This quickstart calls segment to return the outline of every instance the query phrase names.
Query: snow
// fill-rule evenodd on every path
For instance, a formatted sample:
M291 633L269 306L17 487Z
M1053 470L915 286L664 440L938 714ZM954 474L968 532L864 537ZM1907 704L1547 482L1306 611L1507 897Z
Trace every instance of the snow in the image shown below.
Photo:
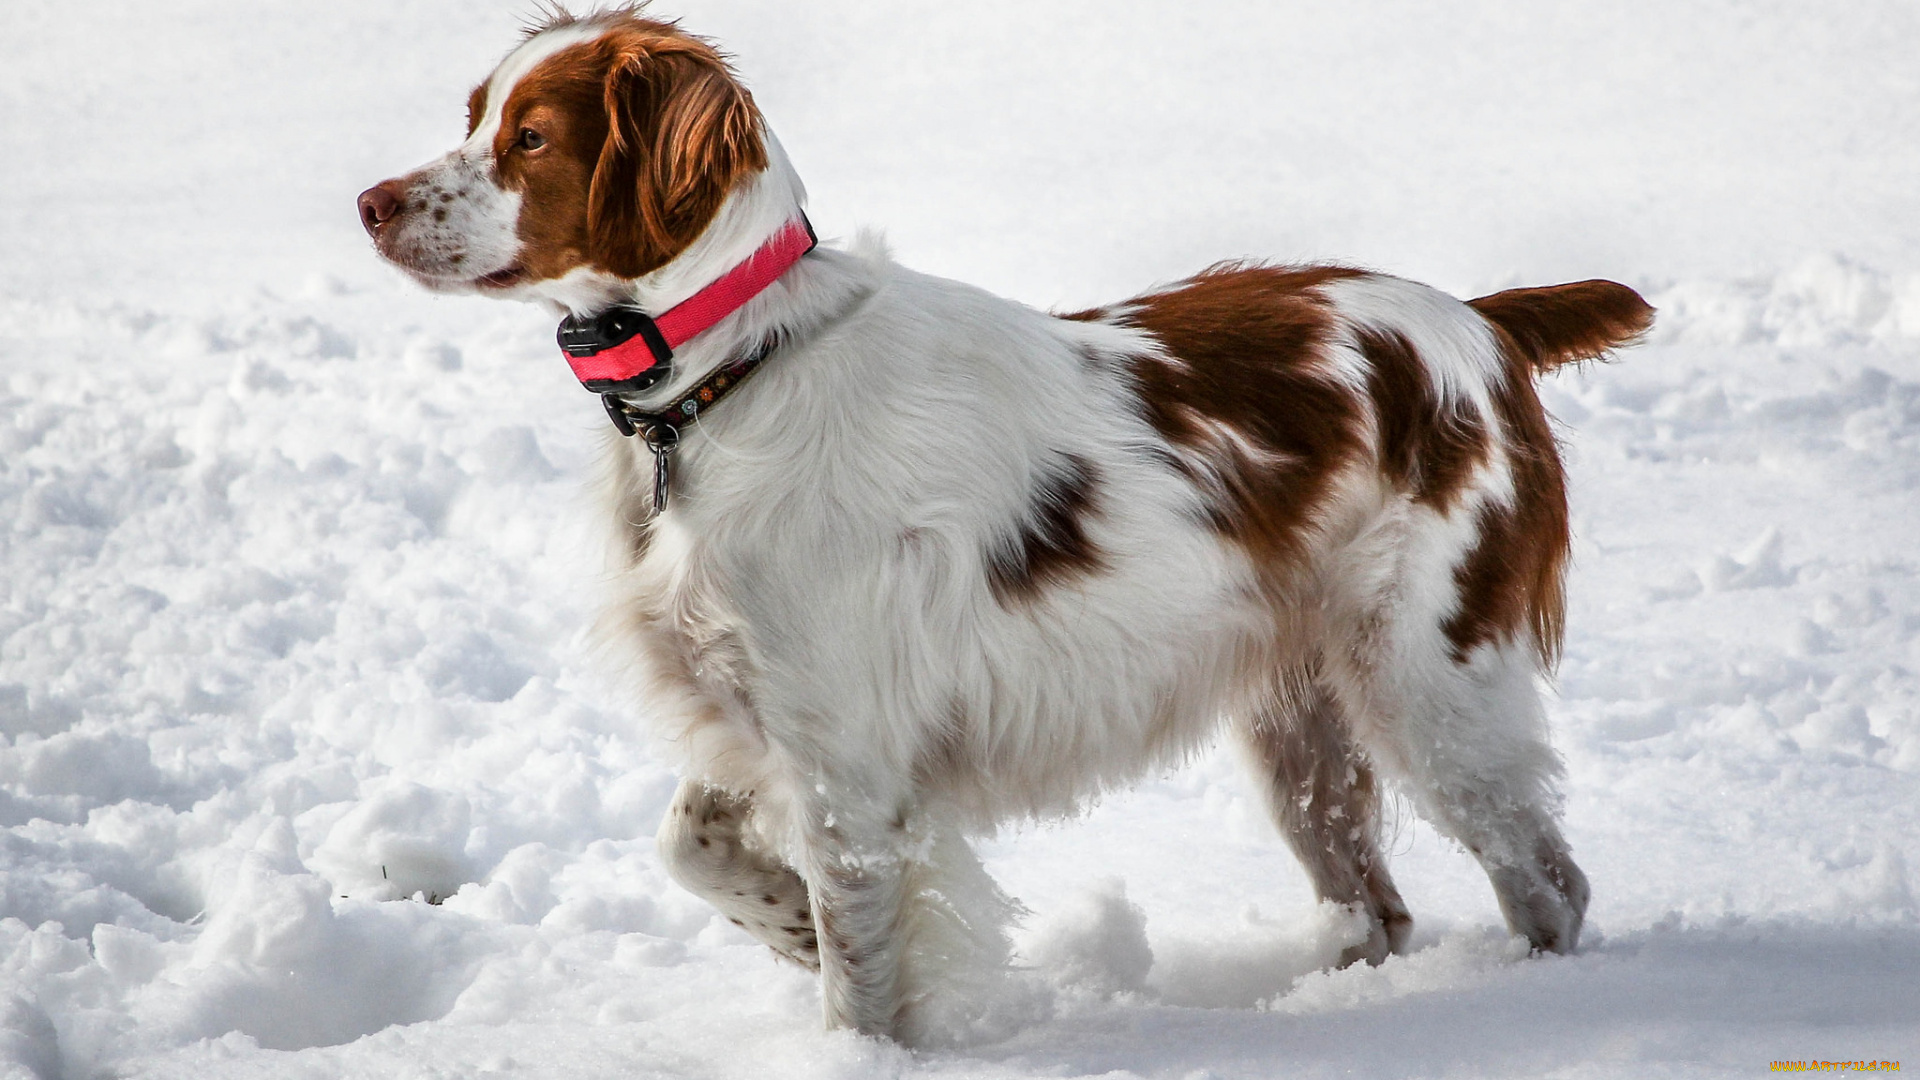
M1609 275L1644 289L1663 314L1647 346L1545 384L1573 466L1577 542L1567 652L1551 714L1568 767L1567 832L1596 889L1585 948L1571 958L1522 958L1472 860L1400 812L1392 866L1417 919L1413 952L1377 968L1326 972L1350 925L1314 899L1228 754L1155 778L1072 822L1021 829L983 845L990 869L1031 910L1018 943L1028 968L1006 1037L922 1055L818 1028L816 990L666 879L650 838L674 781L582 642L601 579L582 485L605 421L552 354L550 319L533 309L426 296L374 260L350 206L357 191L452 145L467 89L513 41L521 4L101 3L0 10L0 251L0 1055L0 1077L781 1077L1754 1076L1774 1060L1920 1060L1920 582L1920 204L1920 10L1902 0L1819 7L1774 0L1162 5L687 2L673 11L731 48L814 192L813 220L828 237L882 225L904 261L1049 307L1108 301L1230 255L1358 260L1468 295L1510 285Z

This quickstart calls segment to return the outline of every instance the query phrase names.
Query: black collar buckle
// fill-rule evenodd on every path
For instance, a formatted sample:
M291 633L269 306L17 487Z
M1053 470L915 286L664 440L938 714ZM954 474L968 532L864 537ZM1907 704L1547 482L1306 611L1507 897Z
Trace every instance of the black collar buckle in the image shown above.
M632 307L616 307L588 316L568 315L559 325L556 336L559 346L587 390L602 394L643 392L665 380L671 374L673 351L654 320L642 310ZM580 362L600 356L602 363L588 364Z

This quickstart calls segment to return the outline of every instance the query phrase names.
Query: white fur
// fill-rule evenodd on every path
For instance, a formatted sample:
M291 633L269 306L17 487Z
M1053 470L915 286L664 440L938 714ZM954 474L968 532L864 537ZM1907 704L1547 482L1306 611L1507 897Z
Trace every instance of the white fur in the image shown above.
M488 154L501 125L505 105L518 83L543 62L567 48L596 39L604 33L604 27L591 22L580 22L547 30L529 38L502 59L488 79L482 115L476 118L474 129L456 153Z
M1322 290L1349 325L1403 333L1418 351L1437 396L1444 401L1466 400L1481 419L1491 418L1490 388L1500 375L1501 363L1493 334L1485 322L1464 309L1458 300L1430 287L1386 275L1370 274L1329 282ZM1364 385L1364 368L1341 365L1348 378L1355 387Z
M494 177L491 152L470 153L464 147L410 176L406 196L411 211L394 219L383 238L383 251L427 287L450 292L478 291L477 278L513 267L521 245L516 229L522 195L499 186ZM434 220L435 210L445 213L444 219Z
M1552 825L1554 771L1526 648L1488 646L1456 665L1438 628L1459 604L1452 572L1476 539L1476 510L1512 498L1505 453L1496 451L1447 514L1392 493L1363 461L1348 467L1280 597L1243 550L1205 525L1223 457L1259 462L1271 455L1228 424L1204 422L1208 445L1172 450L1142 418L1128 362L1183 363L1114 321L1064 321L971 287L904 270L871 240L844 251L826 244L737 312L679 350L674 381L636 401L653 407L770 334L787 342L750 381L683 433L669 509L649 526L653 461L641 443L609 435L606 494L620 554L607 638L643 675L645 709L689 777L676 808L712 788L747 806L740 860L715 862L690 825L670 819L660 836L678 875L727 909L756 886L812 898L828 1022L924 1042L956 1028L934 991L967 961L1003 961L1007 907L960 839L1018 819L1066 813L1209 742L1225 717L1243 718L1275 701L1289 672L1314 671L1328 683L1360 747L1410 788L1423 812L1487 861L1512 921L1540 881L1538 847L1560 843ZM1492 334L1467 307L1419 286L1371 275L1323 287L1345 333L1328 351L1333 377L1358 390L1367 376L1352 327L1405 333L1425 360L1437 391L1495 428L1489 386L1502 370ZM768 136L769 168L731 197L717 219L682 257L637 282L586 271L513 291L576 312L619 300L662 311L736 265L802 209L804 190L777 141ZM987 556L1029 515L1035 487L1072 457L1096 468L1096 509L1084 522L1105 567L1009 605L990 591ZM479 194L470 182L514 79L579 34L565 29L533 38L490 81L488 114L467 144L436 166L473 205L460 219L464 251L491 251L518 208L505 193Z

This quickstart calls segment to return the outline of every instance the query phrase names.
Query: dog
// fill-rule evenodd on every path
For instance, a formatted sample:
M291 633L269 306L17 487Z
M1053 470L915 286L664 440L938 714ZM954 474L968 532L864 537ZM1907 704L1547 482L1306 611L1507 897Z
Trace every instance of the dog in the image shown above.
M1605 280L1508 291L1464 303L1411 281L1341 266L1228 263L1109 307L1055 315L895 265L875 243L816 248L801 183L748 91L712 44L632 7L575 16L559 11L529 34L471 94L466 141L442 159L362 193L358 209L379 253L431 289L543 302L559 315L565 355L610 411L604 489L619 565L604 630L641 674L645 705L685 776L657 838L672 875L778 954L819 972L827 1025L914 1043L939 1039L938 988L968 958L1006 959L1005 904L965 843L1008 822L1063 815L1230 732L1321 898L1354 910L1365 931L1339 959L1376 964L1405 948L1412 923L1379 848L1382 783L1392 781L1425 818L1479 859L1510 930L1544 953L1575 949L1590 888L1558 826L1560 772L1537 687L1560 647L1569 528L1564 473L1534 378L1638 340L1653 311L1632 289Z

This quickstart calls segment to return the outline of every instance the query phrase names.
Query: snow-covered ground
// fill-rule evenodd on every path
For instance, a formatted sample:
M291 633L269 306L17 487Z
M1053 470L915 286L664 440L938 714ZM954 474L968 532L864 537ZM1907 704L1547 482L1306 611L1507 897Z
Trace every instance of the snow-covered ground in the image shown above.
M1573 464L1578 556L1554 729L1569 766L1568 833L1596 888L1586 946L1575 958L1519 957L1471 860L1403 814L1393 867L1418 921L1414 953L1375 969L1322 972L1341 937L1224 754L1109 799L1083 818L989 841L989 866L1031 911L1020 940L1035 984L1010 1038L921 1056L818 1028L815 988L666 880L650 837L673 782L584 650L599 565L581 485L605 421L552 353L550 318L534 309L426 296L377 264L354 219L353 195L455 140L467 89L511 43L524 4L117 2L0 7L0 859L0 1077L785 1077L1756 1076L1776 1060L1920 1059L1920 135L1920 10L1909 1L1637 0L1037 5L689 0L671 12L728 44L811 186L823 234L885 227L904 261L1050 307L1109 300L1229 255L1357 260L1469 295L1509 285L1608 275L1642 288L1663 312L1648 346L1545 385Z

